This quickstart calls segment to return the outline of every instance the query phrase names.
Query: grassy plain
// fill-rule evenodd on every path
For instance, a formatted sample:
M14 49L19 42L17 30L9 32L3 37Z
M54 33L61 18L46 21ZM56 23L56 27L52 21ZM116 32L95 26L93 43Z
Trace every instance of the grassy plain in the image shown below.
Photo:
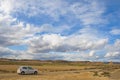
M25 60L12 61L10 60L0 60L0 80L120 80L119 74L120 76L120 64L110 64L98 62L75 62L59 61L41 61ZM39 74L37 75L18 75L16 72L17 68L22 65L31 66L34 68L38 69L39 70Z

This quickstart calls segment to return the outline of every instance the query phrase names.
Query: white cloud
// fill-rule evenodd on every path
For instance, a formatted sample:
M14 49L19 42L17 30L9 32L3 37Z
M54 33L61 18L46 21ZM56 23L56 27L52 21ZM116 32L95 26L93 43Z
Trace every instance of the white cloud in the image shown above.
M4 26L4 27L12 25L10 24L16 21L16 18L11 17L13 16L2 14L0 14L0 26Z
M114 29L110 31L111 34L116 35L120 35L120 29Z
M109 51L115 51L115 52L120 50L120 39L118 39L113 43L115 44L106 46L106 49Z
M0 0L0 51L0 56L2 57L17 58L28 58L35 59L33 58L46 59L54 59L75 60L85 60L93 58L94 59L98 58L100 57L95 54L96 50L100 50L104 48L108 41L108 38L101 36L97 29L93 29L91 25L97 25L95 24L105 23L105 18L104 20L102 15L104 12L104 5L96 1L90 1L86 0L79 2L75 2L71 3L64 0L36 0ZM74 28L73 26L69 26L66 24L61 23L61 25L55 26L51 24L47 23L42 24L37 26L23 21L19 21L19 18L15 18L12 16L17 15L19 16L19 14L26 15L24 16L28 18L33 17L39 17L42 15L48 16L56 21L57 21L62 17L60 16L64 17L75 20L74 19L78 20L79 24L84 26L75 33L67 36L61 35L62 34ZM9 46L18 45L20 44L24 44L28 45L28 50L24 51L25 52L21 51L18 52L7 48ZM118 50L119 52L119 50L118 46L119 42L118 40L114 45L114 47L110 46L108 49L114 53L110 53L106 54L106 57L111 56L119 55ZM112 34L119 34L119 30L114 30L110 32L114 33ZM90 51L87 54L86 51ZM56 52L56 54L54 53L50 53L52 52ZM38 32L38 36L36 35ZM45 34L41 34L44 33L45 31Z
M3 13L8 14L10 14L14 7L13 3L15 3L15 1L14 0L8 1L10 0L1 0L0 3L0 11L3 11Z
M104 56L107 57L116 57L120 56L120 52L110 52L112 53L108 53Z
M14 51L7 48L1 47L0 48L0 57L5 58L15 58Z
M95 49L100 49L104 47L105 45L106 43L107 45L107 39L104 39L94 40L94 37L93 39L89 39L86 35L86 39L84 36L84 39L81 35L71 36L63 36L55 34L46 34L44 35L32 38L27 41L29 45L29 48L30 52L35 53L41 53L46 52L44 53L53 51L58 52L74 52L74 51L76 52L88 50Z
M45 53L39 53L34 55L34 58L37 59L49 60L53 59L51 60L62 60L75 61L85 61L86 59L86 61L97 59L93 56L94 57L91 57L86 53L82 51L80 52L76 52L72 53L66 52L59 52ZM93 58L94 58L95 59L93 59Z
M120 40L118 38L113 45L110 45L106 46L106 48L107 52L105 56L106 58L115 59L120 59Z
M29 37L34 35L35 33L40 31L39 28L35 27L33 26L35 25L28 24L24 24L24 22L20 22L16 20L18 19L11 17L13 16L7 15L9 14L0 13L0 43L1 45L0 46L5 46L16 45L23 44L24 43L23 39L26 37Z
M12 50L8 48L2 47L0 47L0 57L3 58L17 59L33 59L34 55L30 53L22 51L18 51Z
M71 52L73 53L65 52L57 52L43 53L30 53L26 51L16 51L6 48L0 47L0 56L3 58L10 58L14 59L12 58L17 59L35 59L48 60L52 60L50 59L55 60L61 60L76 61L80 61L83 60L81 61L87 60L85 61L97 60L97 57L99 56L93 55L91 56L83 51L79 52ZM90 53L92 52L91 50Z
M10 0L12 1L6 0L2 0L0 1L1 3L1 9L4 13L15 14L20 13L25 15L29 17L35 16L39 17L37 16L44 15L49 16L55 19L55 20L59 20L60 16L66 16L66 15L72 18L72 16L74 16L81 21L83 25L87 25L96 24L105 23L105 18L104 20L102 15L104 12L105 11L104 6L104 5L100 3L102 2L98 2L94 0L95 1L82 0L84 1L70 3L64 0L50 0L52 1L46 0L21 0L23 1L19 0Z
M70 30L71 26L65 25L58 26L54 26L50 24L45 24L41 25L39 29L41 33L42 32L55 33L63 33L68 30Z
M75 15L79 20L80 18L80 20L83 24L84 25L88 26L86 25L96 24L105 23L106 22L105 19L104 20L102 14L103 14L105 10L104 9L104 5L103 5L100 3L94 0L95 1L88 1L81 3L83 2L79 3L76 3L72 5L71 4L71 8L70 6L71 10Z
M57 0L50 0L52 1L46 0L21 0L23 1L19 0L10 0L12 1L6 0L2 0L0 1L1 5L1 10L5 13L10 13L8 14L16 13L16 12L24 14L30 17L33 16L37 16L41 14L49 15L50 16L57 20L61 14L62 15L66 13L65 7L66 8L67 3L63 2L65 1Z
M94 56L95 52L93 49L92 51L90 51L89 55L90 57Z

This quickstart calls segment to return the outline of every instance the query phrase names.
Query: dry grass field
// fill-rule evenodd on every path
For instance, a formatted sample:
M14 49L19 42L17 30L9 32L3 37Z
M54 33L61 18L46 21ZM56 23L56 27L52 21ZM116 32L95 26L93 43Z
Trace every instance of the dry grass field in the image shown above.
M120 72L120 64L109 64L93 62L72 62L56 61L8 61L10 60L5 61L1 60L3 61L0 61L0 80L120 80L120 76L119 78ZM39 74L37 75L18 75L16 72L17 68L23 65L32 66L32 67L37 69L39 70Z

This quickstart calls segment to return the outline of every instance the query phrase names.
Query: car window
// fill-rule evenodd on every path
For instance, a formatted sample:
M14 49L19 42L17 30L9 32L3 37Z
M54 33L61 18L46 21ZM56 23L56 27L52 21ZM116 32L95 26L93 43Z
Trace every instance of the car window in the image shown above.
M28 69L34 69L32 67L28 67Z
M27 69L27 67L22 67L22 69Z

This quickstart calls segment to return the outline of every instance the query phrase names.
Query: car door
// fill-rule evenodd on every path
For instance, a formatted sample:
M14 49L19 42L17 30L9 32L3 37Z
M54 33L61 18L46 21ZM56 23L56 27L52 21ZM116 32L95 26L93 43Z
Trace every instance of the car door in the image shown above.
M30 74L34 73L34 69L32 67L28 67L28 70Z
M28 72L28 68L26 67L22 67L22 71L24 71L26 75L27 74L30 72Z

